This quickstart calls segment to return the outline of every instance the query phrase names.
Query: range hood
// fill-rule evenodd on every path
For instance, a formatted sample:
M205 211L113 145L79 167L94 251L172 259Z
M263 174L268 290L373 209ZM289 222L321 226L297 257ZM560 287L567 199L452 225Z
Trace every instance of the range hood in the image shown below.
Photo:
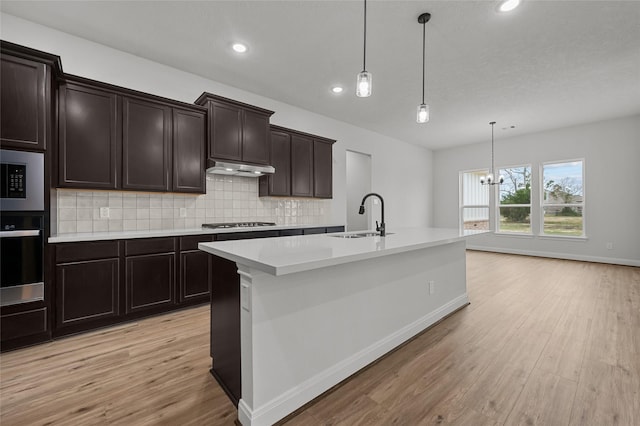
M275 173L275 168L271 166L262 166L219 161L209 160L208 163L207 173L215 174L232 175L247 177L258 177L267 174L271 174Z

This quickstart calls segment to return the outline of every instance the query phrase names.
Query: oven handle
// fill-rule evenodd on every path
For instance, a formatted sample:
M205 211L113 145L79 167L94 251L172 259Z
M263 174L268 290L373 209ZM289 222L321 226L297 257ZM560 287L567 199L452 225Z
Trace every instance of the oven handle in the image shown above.
M22 237L39 236L41 231L42 230L15 230L11 231L0 231L0 238L18 237Z

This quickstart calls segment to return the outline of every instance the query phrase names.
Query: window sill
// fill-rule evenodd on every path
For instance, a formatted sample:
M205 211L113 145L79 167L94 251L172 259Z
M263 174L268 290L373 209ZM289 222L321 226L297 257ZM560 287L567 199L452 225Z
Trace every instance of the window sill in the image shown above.
M509 237L528 238L533 238L534 236L533 234L527 233L514 233L500 232L496 231L495 233L494 231L494 235L501 237Z
M588 237L584 236L571 236L551 235L539 235L538 238L541 239L555 240L572 241L581 242L588 241Z

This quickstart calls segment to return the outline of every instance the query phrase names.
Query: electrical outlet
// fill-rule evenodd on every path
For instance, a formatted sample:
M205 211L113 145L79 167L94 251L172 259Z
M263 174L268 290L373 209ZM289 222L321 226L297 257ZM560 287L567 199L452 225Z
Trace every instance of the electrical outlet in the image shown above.
M607 242L606 245L606 249L611 250L613 249L613 243L611 242Z
M109 218L110 216L109 207L100 207L100 218Z
M180 208L180 217L182 218L187 217L187 212L186 208Z
M434 294L435 292L435 281L429 281L429 294Z

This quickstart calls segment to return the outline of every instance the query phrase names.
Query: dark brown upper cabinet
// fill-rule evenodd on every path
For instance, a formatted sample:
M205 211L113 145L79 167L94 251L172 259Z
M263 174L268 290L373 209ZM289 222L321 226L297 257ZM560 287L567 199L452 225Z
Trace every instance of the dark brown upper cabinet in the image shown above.
M294 196L313 197L313 140L312 138L296 134L292 134L291 141L291 195Z
M59 115L66 118L59 121L59 135L58 144L59 148L58 187L64 187L103 189L115 189L119 187L119 164L117 157L121 139L119 125L119 99L115 93L93 88L81 84L67 83L61 85L59 91Z
M52 123L52 76L59 74L61 70L60 59L56 56L3 41L0 45L0 145L4 148L12 148L33 151L44 151L50 142Z
M204 113L183 109L173 108L173 168L172 191L201 193L205 187L205 161L206 155L205 151L206 141L206 117Z
M271 161L276 170L274 174L259 177L259 196L291 196L325 198L332 198L332 145L336 141L278 126L271 125Z
M314 139L314 152L313 156L314 160L314 187L313 196L316 198L332 198L332 145L333 141L329 141Z
M206 109L199 107L79 77L65 75L59 91L58 187L147 191L205 193L205 177Z
M260 181L261 195L282 196L291 196L291 134L287 132L275 129L271 129L271 164L277 172L272 175L266 176L261 176ZM266 190L262 189L263 184L269 185ZM264 194L261 192L267 192Z
M123 189L128 189L150 191L170 191L171 151L170 147L171 139L171 109L163 104L127 97L123 97L122 103L123 115L122 161Z
M208 125L209 129L208 140L208 161L223 160L263 165L270 165L269 146L269 119L274 112L253 106L205 92L194 103L208 108Z

